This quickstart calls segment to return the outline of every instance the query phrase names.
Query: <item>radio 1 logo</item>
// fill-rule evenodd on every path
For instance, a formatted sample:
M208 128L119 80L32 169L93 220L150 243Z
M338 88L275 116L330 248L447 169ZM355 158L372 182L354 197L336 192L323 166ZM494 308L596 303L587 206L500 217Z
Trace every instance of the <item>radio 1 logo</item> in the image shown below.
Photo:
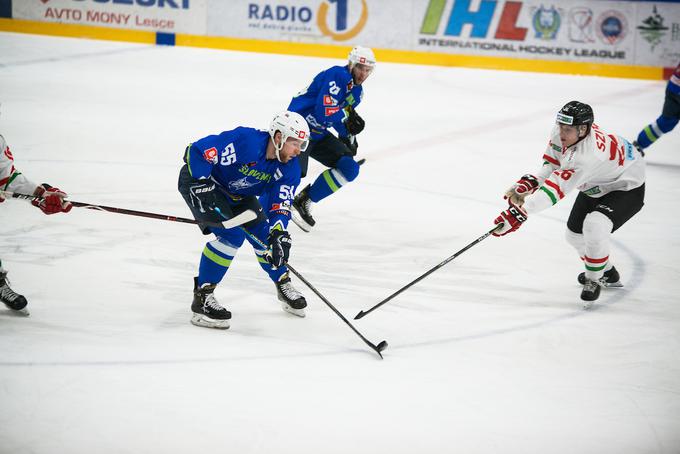
M313 7L305 5L280 4L283 2L271 3L248 3L248 19L252 28L277 29L291 31L312 31L312 25L316 25L321 34L330 38L335 41L344 41L352 39L364 29L368 19L368 5L366 0L327 0L321 2L315 12Z

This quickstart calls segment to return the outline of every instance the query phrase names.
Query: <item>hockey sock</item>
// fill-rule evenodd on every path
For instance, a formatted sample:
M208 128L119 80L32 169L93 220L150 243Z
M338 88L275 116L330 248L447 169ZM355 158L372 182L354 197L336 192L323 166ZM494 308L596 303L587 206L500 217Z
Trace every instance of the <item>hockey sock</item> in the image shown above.
M359 165L349 156L344 156L337 162L336 167L326 170L314 181L309 190L309 197L313 202L317 202L327 197L338 190L343 186L352 181L358 176L359 170Z
M599 280L603 275L605 270L611 268L609 265L610 239L613 224L611 220L602 213L596 211L590 213L585 217L583 225L583 235L585 246L585 253L583 257L585 268L586 277L591 280Z
M203 251L199 267L198 286L208 283L217 284L222 280L228 269L239 247L233 245L222 238L218 239L207 243Z
M675 118L660 116L655 122L646 126L638 135L637 142L643 149L648 147L666 133L670 132L678 123L679 119Z
M583 259L585 252L585 243L583 238L583 234L576 233L567 228L565 233L565 237L567 241L577 252L580 258Z

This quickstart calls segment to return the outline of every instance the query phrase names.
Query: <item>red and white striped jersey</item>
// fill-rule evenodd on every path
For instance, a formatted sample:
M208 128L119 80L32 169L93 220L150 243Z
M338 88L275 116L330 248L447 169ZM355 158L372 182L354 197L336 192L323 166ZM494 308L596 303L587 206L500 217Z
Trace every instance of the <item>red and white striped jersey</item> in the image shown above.
M613 191L627 191L641 186L645 180L645 163L638 150L622 137L607 133L593 123L589 135L572 147L563 147L559 135L559 125L554 127L546 151L543 156L544 163L536 175L540 185L539 190L526 198L523 207L529 214L539 212L555 204L566 196L571 190L576 189L591 197L598 198Z
M30 181L20 172L14 167L14 160L12 154L9 149L3 136L0 134L0 190L20 193L32 195L37 187L38 185Z

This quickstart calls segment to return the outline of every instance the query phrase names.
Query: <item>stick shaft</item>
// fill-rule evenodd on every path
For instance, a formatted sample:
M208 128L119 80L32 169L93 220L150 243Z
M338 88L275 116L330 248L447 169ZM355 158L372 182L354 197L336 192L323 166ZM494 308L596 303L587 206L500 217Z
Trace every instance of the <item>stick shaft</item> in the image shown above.
M198 220L168 215L128 209L124 208L93 204L75 201L68 201L75 207L108 212L126 215L156 219L191 224L199 224ZM222 223L200 222L203 224L214 227L233 228L256 218L256 214L251 210L247 210L244 216L239 215ZM5 191L2 191L3 197L19 199L29 201L43 201L42 197Z
M478 238L454 254L404 286L389 296L366 311L360 311L354 319L359 319L385 304L406 290L422 280L434 272L447 264L465 252L469 249L482 241L495 232L501 225L496 225L495 227Z

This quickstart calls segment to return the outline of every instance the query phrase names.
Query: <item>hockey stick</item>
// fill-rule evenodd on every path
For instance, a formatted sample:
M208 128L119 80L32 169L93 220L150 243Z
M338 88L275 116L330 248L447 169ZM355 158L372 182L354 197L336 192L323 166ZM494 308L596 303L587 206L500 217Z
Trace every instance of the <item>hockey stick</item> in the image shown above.
M387 341L383 340L376 345L371 342L359 332L341 312L327 299L306 279L293 267L288 262L286 265L289 270L297 277L311 290L339 317L373 350L383 359L382 352L386 349L388 345ZM254 241L261 247L265 249L269 248L253 234L246 229L242 227L242 230Z
M133 210L122 208L91 204L82 202L72 201L68 201L75 207L109 212L121 214L183 223L194 224L200 224L197 220L161 214ZM227 229L237 227L252 220L256 219L257 215L253 210L247 210L242 213L227 220L221 223L205 222L200 223L212 227L218 227ZM45 199L42 197L5 191L1 191L4 198L13 198L22 200L42 202Z
M420 276L369 309L365 311L361 311L353 318L356 320L361 318L388 302L401 293L422 280L426 277L445 265L469 249L482 241L494 233L498 229L504 225L502 223L497 225L492 229L469 244L462 249L446 259Z

